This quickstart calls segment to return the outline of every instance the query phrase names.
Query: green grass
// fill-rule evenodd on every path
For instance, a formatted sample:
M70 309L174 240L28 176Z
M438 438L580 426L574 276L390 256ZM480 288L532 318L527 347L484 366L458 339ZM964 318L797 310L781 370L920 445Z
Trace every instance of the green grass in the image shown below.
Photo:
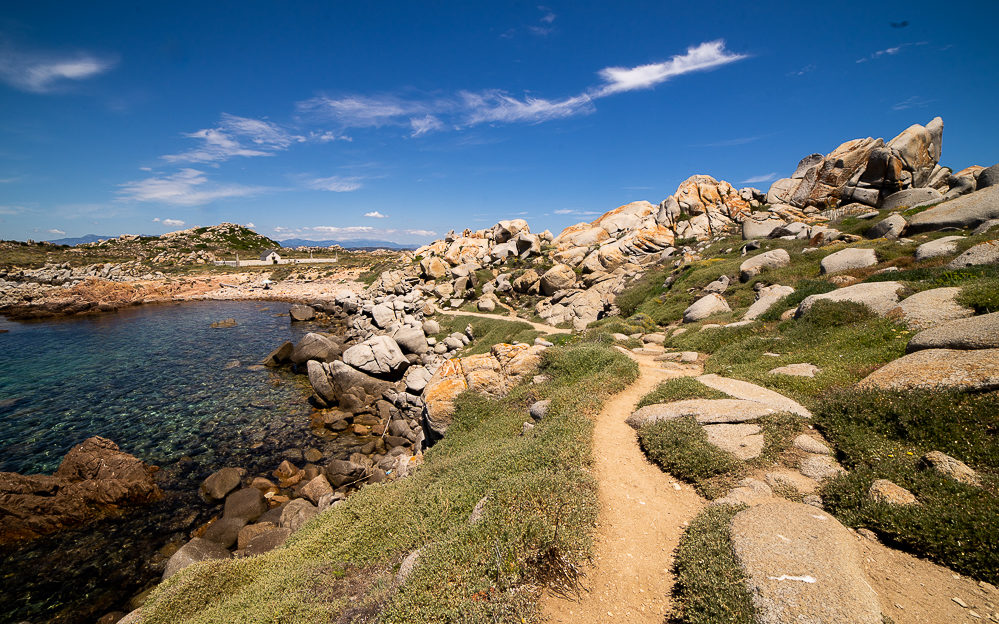
M749 461L743 461L709 443L701 425L692 417L653 422L645 425L639 430L639 442L649 458L666 472L692 485L699 494L711 500L724 495L752 470L789 462L792 440L803 427L802 419L790 413L777 413L764 416L757 421L764 436L764 446L759 456Z
M714 399L731 398L727 395L703 384L692 377L682 377L662 382L652 391L644 396L637 405L638 408L650 405L690 399Z
M848 526L871 528L888 543L929 558L971 577L995 583L999 580L999 430L999 395L989 394L919 391L895 392L846 390L830 394L815 413L814 422L837 449L841 461L851 472L826 484L821 492L827 508ZM977 487L961 484L918 465L921 455L936 449L962 460L980 472L985 487ZM921 504L917 506L899 507L874 502L866 495L872 481L884 477L913 492Z
M733 456L709 443L702 428L692 416L677 419L656 421L645 425L639 430L639 439L643 449L650 459L668 473L679 479L692 483L698 491L705 495L710 478L734 471L742 462Z
M757 324L732 330L717 329L698 332L704 337L682 335L672 342L679 347L697 346L709 348L716 339L718 344L705 366L705 372L738 378L764 386L791 397L807 406L814 406L823 392L832 387L851 385L885 363L902 356L912 331L889 319L870 316L853 305L819 301L805 317L774 324ZM768 374L769 369L795 363L811 363L822 370L813 378ZM726 331L733 332L734 338L726 335ZM774 352L778 357L763 355Z
M551 380L542 386L518 385L505 400L490 400L469 392L458 398L455 419L445 438L426 453L424 465L409 479L366 487L304 526L285 547L256 558L209 562L186 569L158 587L143 608L145 623L274 622L305 623L378 619L383 622L449 622L538 621L536 586L550 584L573 587L575 565L589 553L590 535L597 513L596 485L589 471L593 415L607 395L619 390L637 377L637 366L622 354L601 346L582 343L571 347L549 349L542 368ZM550 414L527 436L519 435L528 401L543 397L552 398ZM399 561L415 548L422 548L420 561L404 586L395 592L391 580ZM470 526L466 519L477 501L489 495L483 520Z
M976 281L963 287L956 298L956 302L961 305L972 308L979 314L999 312L999 278L988 278Z
M461 351L461 355L472 355L482 353L488 353L493 345L500 343L508 343L519 342L529 344L533 344L534 339L543 334L528 324L520 321L510 320L500 317L493 319L461 315L455 316L442 314L436 317L441 327L441 332L436 336L441 339L454 332L464 333L466 326L471 325L473 330L474 340L468 347Z
M721 505L707 508L695 517L681 538L676 554L674 569L676 580L674 599L676 606L667 621L672 624L750 624L754 621L751 597L745 585L745 574L737 562L730 541L730 526L732 519L744 506Z
M758 319L762 321L777 321L784 312L790 309L795 308L807 297L813 295L826 293L836 289L836 286L827 280L804 279L794 283L795 292L782 298L775 303L763 314Z

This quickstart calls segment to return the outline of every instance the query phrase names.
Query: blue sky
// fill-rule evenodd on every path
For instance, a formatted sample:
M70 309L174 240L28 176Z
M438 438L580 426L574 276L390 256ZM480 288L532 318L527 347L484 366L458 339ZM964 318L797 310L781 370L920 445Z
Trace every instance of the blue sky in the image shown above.
M890 136L940 114L945 122L942 164L957 168L999 162L999 47L994 39L999 3L983 2L966 11L943 10L937 2L742 3L598 2L327 2L314 4L266 2L72 3L36 1L5 5L0 25L0 239L41 239L96 234L157 233L226 221L248 224L271 238L373 238L422 243L453 228L483 228L502 218L526 217L534 230L557 230L633 200L660 201L696 172L765 190L772 179L789 175L800 158L858 136Z

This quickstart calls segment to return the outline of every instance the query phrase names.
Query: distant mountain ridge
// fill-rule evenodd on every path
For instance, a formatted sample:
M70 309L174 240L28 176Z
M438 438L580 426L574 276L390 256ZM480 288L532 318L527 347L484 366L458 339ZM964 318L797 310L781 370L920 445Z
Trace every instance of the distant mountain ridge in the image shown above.
M81 244L99 242L97 241L110 239L116 237L113 235L102 235L88 234L81 237L70 238L52 239L45 241L57 245L62 245L75 246Z
M390 241L367 239L344 240L340 241L336 240L325 240L319 241L296 238L277 241L282 247L291 248L300 246L319 247L326 247L338 245L346 249L373 248L383 248L399 250L407 250L416 249L420 245L412 244L403 244Z

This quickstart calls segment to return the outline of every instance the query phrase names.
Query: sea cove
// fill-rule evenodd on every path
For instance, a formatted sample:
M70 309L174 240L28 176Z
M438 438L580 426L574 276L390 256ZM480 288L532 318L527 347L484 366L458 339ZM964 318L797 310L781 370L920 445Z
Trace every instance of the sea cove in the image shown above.
M10 608L0 620L42 619L63 622L90 621L137 592L160 572L145 565L160 547L198 522L204 522L212 509L197 497L198 482L221 466L240 466L256 473L272 470L288 450L318 444L333 457L351 443L343 439L324 442L309 434L310 395L302 386L304 376L259 366L260 361L280 342L297 339L315 327L312 323L289 323L288 304L265 302L194 302L128 308L117 313L28 323L0 322L0 379L0 471L52 473L70 447L96 434L115 441L122 450L161 468L158 480L166 498L150 506L128 510L121 518L105 520L16 547L3 547L1 595ZM211 323L228 317L236 320L234 327L212 328Z

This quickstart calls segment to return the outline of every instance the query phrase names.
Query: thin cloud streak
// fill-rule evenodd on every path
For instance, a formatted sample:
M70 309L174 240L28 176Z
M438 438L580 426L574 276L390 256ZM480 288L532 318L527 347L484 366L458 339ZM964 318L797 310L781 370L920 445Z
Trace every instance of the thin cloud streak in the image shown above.
M747 58L747 55L731 53L725 49L725 41L715 40L691 47L683 55L676 55L666 62L643 65L630 68L618 67L609 67L601 70L599 74L606 84L598 89L595 95L601 97L622 92L650 88L667 81L674 77L693 72L704 71Z
M777 178L777 172L772 172L767 174L756 176L751 177L741 181L740 183L747 184L751 184L771 181Z
M209 184L208 179L203 172L195 169L185 168L171 175L155 176L122 184L117 194L121 201L148 202L182 206L196 206L210 203L217 200L241 197L252 197L273 190L267 187L237 185L239 184L221 185Z
M41 94L57 92L74 83L89 79L111 70L116 64L116 60L85 52L79 52L72 54L63 54L48 52L30 52L15 49L11 44L0 46L0 80L12 87L27 92Z
M291 134L272 122L223 113L219 125L214 128L208 128L185 134L185 137L202 141L202 145L197 148L177 154L162 156L164 160L171 163L188 162L212 162L225 161L234 157L272 156L277 152L286 150L292 144L306 141L306 137ZM324 134L322 140L326 140Z

